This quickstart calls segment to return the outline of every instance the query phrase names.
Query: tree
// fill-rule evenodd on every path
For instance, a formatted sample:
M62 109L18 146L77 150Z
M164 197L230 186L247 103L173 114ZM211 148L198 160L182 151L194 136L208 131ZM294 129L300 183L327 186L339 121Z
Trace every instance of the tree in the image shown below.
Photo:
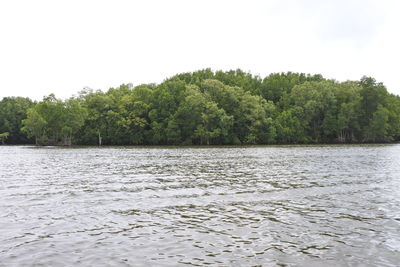
M337 136L337 141L341 143L348 142L356 142L362 138L360 126L361 102L361 97L360 93L361 87L355 82L345 82L340 84L334 88L334 93L337 100L337 130L336 128Z
M302 84L305 82L309 82L314 81L318 82L324 80L321 75L307 75L303 73L296 73L289 72L285 73L274 73L270 75L263 79L262 83L259 88L259 93L263 98L275 102L273 103L278 103L285 94L290 94L294 86Z
M226 114L224 110L218 107L216 103L211 101L206 101L201 116L201 120L200 124L198 124L194 133L194 137L200 138L200 144L204 144L208 145L213 144L223 144L228 142L228 137L232 127L233 123L233 117Z
M45 128L47 124L46 120L41 116L35 108L30 108L27 112L27 118L22 121L23 126L21 130L22 132L26 133L29 138L34 137L35 139L35 144L38 145L41 143L45 143L47 140Z
M300 114L298 118L312 141L319 143L324 135L324 129L326 133L331 133L333 128L334 128L336 115L336 99L334 92L335 83L330 81L322 81L320 82L307 82L296 86L292 89L291 96L295 105L302 108L304 112ZM325 121L325 128L323 128L324 121L325 119L330 121Z
M4 146L5 142L5 141L9 136L10 135L9 132L4 132L6 133L1 133L0 136L0 141Z
M361 110L360 123L364 133L367 134L367 129L374 114L377 110L379 104L384 106L386 105L385 101L388 94L386 89L382 83L378 83L374 78L363 76L360 81L359 84L361 88L360 92L361 98Z
M296 143L307 142L307 138L305 140L304 129L298 119L294 114L295 112L291 109L287 110L283 110L277 117L275 122L276 126L277 138L277 142L282 143Z
M7 137L7 143L27 143L36 140L36 144L47 145L69 145L73 143L89 145L123 145L172 144L176 145L261 144L283 143L382 142L400 140L400 97L388 93L384 85L369 77L364 77L359 81L338 82L324 79L321 75L312 75L301 73L273 73L264 78L240 70L220 71L213 72L210 68L194 72L178 74L159 84L144 84L134 87L130 84L124 84L115 88L111 88L105 92L86 88L76 97L65 100L57 99L52 93L37 104L26 98L4 98L0 103L0 133L10 133L1 137L3 143Z
M72 144L72 135L77 132L82 125L86 116L86 110L80 106L79 100L71 99L64 102L58 99L53 94L46 97L32 108L28 109L27 118L21 122L23 123L22 131L28 134L29 137L35 137L35 143L38 145L60 145L58 144L68 145Z
M7 138L8 143L13 144L20 144L31 143L34 141L26 136L25 132L21 132L22 124L22 120L26 118L26 114L28 109L34 105L34 102L28 98L18 97L4 97L0 102L0 132L7 132L10 134Z
M108 134L112 118L107 117L110 116L109 112L113 109L114 103L111 97L100 91L95 92L90 92L82 96L82 105L87 111L87 115L84 124L80 130L79 137L79 142L83 144L89 144L93 145L95 144L102 145L103 143L107 143L112 144L109 140Z
M144 142L145 132L149 125L148 116L150 105L140 100L136 100L133 95L128 95L121 99L119 110L120 117L119 120L119 124L123 126L130 133L129 135L131 136L130 141L133 144L141 144Z
M72 98L66 101L65 101L63 110L61 118L60 118L63 122L61 131L63 136L63 145L71 145L73 136L83 125L85 120L87 116L87 110L81 106L78 100Z
M381 141L391 141L391 137L387 135L389 127L390 127L388 123L389 115L389 111L381 105L380 104L377 107L377 109L374 113L370 122L367 133L366 134L366 141L374 141L372 142Z

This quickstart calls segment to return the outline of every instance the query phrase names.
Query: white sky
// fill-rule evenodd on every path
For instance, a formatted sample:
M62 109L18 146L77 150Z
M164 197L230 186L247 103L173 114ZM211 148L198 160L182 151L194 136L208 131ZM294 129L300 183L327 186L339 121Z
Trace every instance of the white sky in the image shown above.
M327 78L333 78L341 81L349 79L358 80L364 75L372 76L387 86L389 92L400 94L400 14L400 0L245 0L241 1L227 0L148 0L144 1L114 0L105 1L97 0L0 0L0 98L7 96L25 96L38 100L52 92L62 98L70 97L85 87L106 90L124 83L158 83L174 74L206 68L227 70L239 68L264 77L270 73L291 71L315 74L320 73Z

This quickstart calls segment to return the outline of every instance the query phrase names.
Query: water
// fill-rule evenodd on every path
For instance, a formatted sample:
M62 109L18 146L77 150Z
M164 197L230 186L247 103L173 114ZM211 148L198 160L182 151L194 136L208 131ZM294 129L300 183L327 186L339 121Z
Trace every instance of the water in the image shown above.
M48 148L0 146L0 266L248 266L398 266L400 262L400 145L371 145L367 146L299 146L200 148Z

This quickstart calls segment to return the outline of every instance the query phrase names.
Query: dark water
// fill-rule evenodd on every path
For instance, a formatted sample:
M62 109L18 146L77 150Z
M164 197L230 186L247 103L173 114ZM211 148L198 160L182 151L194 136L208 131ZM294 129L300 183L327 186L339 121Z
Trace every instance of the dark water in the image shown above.
M297 146L234 148L65 148L0 147L0 266L248 266L400 266L400 145L373 145L369 146Z

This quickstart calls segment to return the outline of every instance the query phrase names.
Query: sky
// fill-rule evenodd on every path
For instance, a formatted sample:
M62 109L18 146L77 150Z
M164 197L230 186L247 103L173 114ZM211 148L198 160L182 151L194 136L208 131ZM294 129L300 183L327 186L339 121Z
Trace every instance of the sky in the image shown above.
M70 0L66 1L46 0L0 0L0 98L7 96L23 96L38 100L51 93L62 99L70 97L86 87L104 90L125 83L136 85L147 83L158 83L175 74L207 68L214 70L229 70L238 68L264 77L271 73L288 71L318 74L340 81L360 79L364 75L373 77L379 82L383 82L389 92L400 95L399 65L400 61L400 1L396 0L203 0L148 0L144 1L122 0Z

